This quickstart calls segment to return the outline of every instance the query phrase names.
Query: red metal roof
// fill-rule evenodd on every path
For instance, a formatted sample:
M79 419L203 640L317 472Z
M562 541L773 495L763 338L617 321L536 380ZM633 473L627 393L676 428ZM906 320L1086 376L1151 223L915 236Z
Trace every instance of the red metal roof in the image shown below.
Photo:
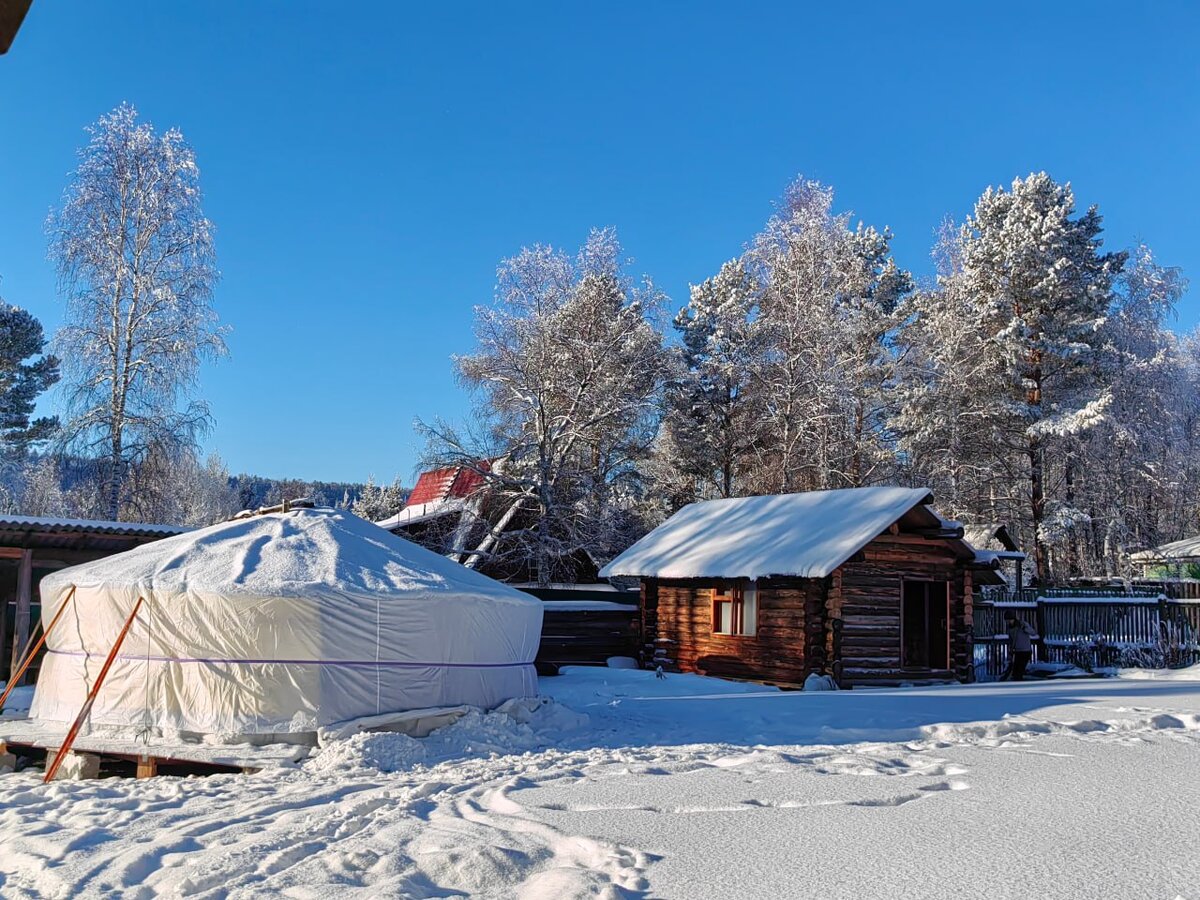
M430 503L453 498L464 499L472 495L484 480L483 474L475 469L464 466L453 466L428 471L421 473L407 500L406 507ZM478 468L486 472L490 467L489 461L479 461Z

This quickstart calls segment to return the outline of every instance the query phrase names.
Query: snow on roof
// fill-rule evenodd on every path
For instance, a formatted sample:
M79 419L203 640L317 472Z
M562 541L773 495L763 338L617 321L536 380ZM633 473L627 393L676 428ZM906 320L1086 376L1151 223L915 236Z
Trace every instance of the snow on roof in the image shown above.
M458 498L450 498L416 505L409 504L392 516L375 523L379 527L389 531L409 526L414 524L454 513L460 513L465 509L466 501Z
M1150 562L1181 563L1193 561L1200 561L1200 535L1197 535L1132 554L1131 559L1138 562Z
M983 550L1005 551L1020 553L1006 526L1002 524L990 523L977 525L966 526L964 530L964 539L973 547ZM1023 553L1020 558L1025 558Z
M43 531L51 530L72 532L138 536L153 535L175 535L190 530L183 526L101 520L15 515L2 515L0 519L0 530Z
M967 540L967 544L971 546L975 553L975 562L982 565L996 566L1000 561L1007 560L1023 560L1026 558L1025 554L1019 551L993 550L980 549Z
M327 509L297 508L289 511L252 516L173 536L95 561L60 570L43 579L43 595L52 592L60 583L84 586L134 586L142 590L268 597L318 597L332 594L375 597L423 592L431 595L472 594L525 603L537 600L346 512Z
M621 576L667 578L758 578L771 576L826 577L915 506L926 504L932 497L926 488L872 487L705 501L689 504L601 569L601 577Z

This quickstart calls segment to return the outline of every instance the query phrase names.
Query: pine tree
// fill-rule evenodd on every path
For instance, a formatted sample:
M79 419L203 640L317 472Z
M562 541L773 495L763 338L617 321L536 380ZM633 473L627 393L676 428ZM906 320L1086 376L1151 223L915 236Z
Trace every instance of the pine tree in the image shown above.
M29 312L0 300L0 454L6 462L23 466L28 450L51 437L58 425L57 417L32 418L38 398L59 379L59 362L57 357L44 353L46 343L41 323Z
M1099 376L1109 349L1106 322L1113 299L1113 279L1121 270L1126 254L1101 252L1101 218L1095 206L1076 218L1074 195L1069 185L1059 185L1043 172L1013 182L1010 190L988 189L960 230L958 251L961 270L950 277L961 282L952 288L968 300L963 326L981 337L982 375L977 388L994 404L987 424L990 439L997 443L1024 484L1019 490L1026 500L1036 572L1041 579L1048 575L1047 545L1079 518L1070 486L1078 471L1069 453L1075 439L1104 420L1113 396ZM1048 490L1049 467L1056 467L1062 491Z
M398 477L388 486L376 485L372 476L370 476L352 506L351 511L358 516L372 522L381 522L403 509L406 494Z
M682 341L682 364L680 375L669 383L667 394L669 409L666 425L670 433L678 468L704 486L702 493L725 497L736 496L742 489L742 478L751 467L760 441L758 400L754 380L762 348L761 331L755 320L758 287L740 260L725 263L717 275L691 288L689 303L677 315L673 324Z

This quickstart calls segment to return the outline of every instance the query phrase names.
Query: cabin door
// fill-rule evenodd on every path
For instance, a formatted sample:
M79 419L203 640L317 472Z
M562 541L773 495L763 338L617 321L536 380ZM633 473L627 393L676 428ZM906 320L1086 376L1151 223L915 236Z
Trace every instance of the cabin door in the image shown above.
M948 583L944 581L915 581L905 580L902 584L901 613L901 667L940 670L949 669L949 596Z

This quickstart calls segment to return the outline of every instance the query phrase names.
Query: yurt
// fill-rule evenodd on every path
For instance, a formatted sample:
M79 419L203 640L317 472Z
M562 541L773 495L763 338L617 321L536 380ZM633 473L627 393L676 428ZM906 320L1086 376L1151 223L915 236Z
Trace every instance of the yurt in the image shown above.
M381 529L345 511L295 508L238 518L54 573L41 581L43 625L50 630L29 718L44 723L69 723L76 718L122 630L130 625L91 709L90 725L209 735L284 738L314 732L326 726L403 711L465 705L491 708L513 697L536 696L535 660L543 617L541 602Z

